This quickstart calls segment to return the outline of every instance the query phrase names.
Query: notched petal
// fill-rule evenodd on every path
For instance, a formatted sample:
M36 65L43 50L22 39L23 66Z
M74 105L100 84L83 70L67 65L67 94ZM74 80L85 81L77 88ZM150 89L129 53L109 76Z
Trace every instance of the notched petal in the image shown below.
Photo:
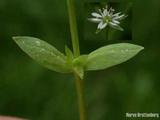
M94 23L98 23L102 21L101 19L97 18L88 18L88 20Z
M95 12L94 12L90 14L94 17L100 18L103 17L99 14Z

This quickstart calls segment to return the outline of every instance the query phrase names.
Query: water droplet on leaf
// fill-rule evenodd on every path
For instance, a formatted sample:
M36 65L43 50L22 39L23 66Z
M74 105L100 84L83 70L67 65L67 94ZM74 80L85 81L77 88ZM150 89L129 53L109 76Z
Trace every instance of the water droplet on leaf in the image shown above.
M38 41L36 41L37 46L40 46L41 43Z

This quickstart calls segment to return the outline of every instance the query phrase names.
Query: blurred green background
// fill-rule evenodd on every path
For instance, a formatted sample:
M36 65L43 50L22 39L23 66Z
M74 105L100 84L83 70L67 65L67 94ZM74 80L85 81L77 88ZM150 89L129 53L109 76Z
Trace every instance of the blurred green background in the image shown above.
M78 120L78 111L76 99L76 92L72 75L55 73L42 67L27 56L14 42L11 38L13 36L22 35L38 37L50 43L63 52L64 50L64 45L66 44L71 48L70 36L67 11L66 0L61 1L59 0L0 0L0 115L5 115L16 116L36 120ZM108 40L104 31L98 35L94 33L96 29L96 25L88 22L86 17L90 16L88 12L85 4L90 4L90 2L106 2L106 0L82 0L84 1L77 0L76 4L81 50L83 54L88 53L101 46L112 43L127 42L141 45L145 47L145 50L132 59L127 62L103 71L93 72L88 72L85 78L85 93L87 102L88 116L88 120L125 120L125 112L160 112L160 69L160 6L160 0L136 0L132 1L126 0L119 0L122 6L118 7L124 10L128 7L133 10L132 18L132 40ZM130 33L126 34L131 28L127 28L128 24L124 24L126 39ZM132 2L132 7L128 6L128 2Z

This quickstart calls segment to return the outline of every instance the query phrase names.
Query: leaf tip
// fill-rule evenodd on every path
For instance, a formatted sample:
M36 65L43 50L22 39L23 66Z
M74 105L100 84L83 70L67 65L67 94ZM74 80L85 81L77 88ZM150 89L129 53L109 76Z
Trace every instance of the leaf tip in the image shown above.
M12 38L15 42L17 37L15 36L14 36Z
M139 46L139 52L145 49L144 48L143 46Z
M144 50L144 48L145 47L141 46L141 50Z
M19 40L20 36L13 36L12 39L16 42Z

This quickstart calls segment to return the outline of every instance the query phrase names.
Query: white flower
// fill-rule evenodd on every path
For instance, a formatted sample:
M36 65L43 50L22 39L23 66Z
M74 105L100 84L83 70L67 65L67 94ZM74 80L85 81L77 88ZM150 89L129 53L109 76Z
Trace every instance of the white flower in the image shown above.
M101 9L99 9L99 12L92 12L91 15L95 18L89 18L88 20L95 23L98 23L97 32L97 33L103 29L108 26L115 29L122 31L124 30L122 29L124 28L120 27L120 21L128 16L124 15L126 14L121 14L121 12L115 13L114 12L115 10L111 8L108 9L107 5L105 8Z

